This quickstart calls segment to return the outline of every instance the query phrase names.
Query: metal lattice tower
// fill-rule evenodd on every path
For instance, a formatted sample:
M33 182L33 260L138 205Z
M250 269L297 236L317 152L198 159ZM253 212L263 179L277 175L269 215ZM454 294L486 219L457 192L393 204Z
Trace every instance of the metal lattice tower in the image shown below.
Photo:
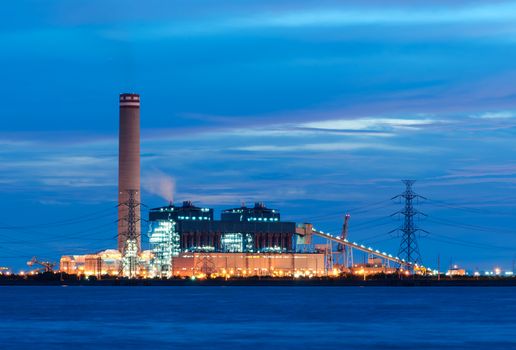
M137 200L137 195L138 191L134 190L127 190L128 198L127 202L119 204L128 207L127 215L124 219L127 223L127 230L125 233L125 242L122 263L123 275L130 278L134 278L137 277L138 269L138 244L139 240L137 226L140 220L136 210L139 210L140 204Z
M337 245L337 250L342 253L342 263L344 268L348 268L353 267L353 250L348 247L344 245L340 244ZM348 233L350 214L346 214L344 218L344 221L341 234L341 238L345 240L348 238Z
M422 264L422 260L418 245L416 234L419 231L428 232L415 226L414 220L417 215L425 215L424 213L420 212L414 208L414 200L419 198L426 199L425 197L419 195L412 190L412 186L415 182L415 180L402 180L406 187L405 192L392 198L393 199L402 198L406 201L403 209L391 215L402 214L404 217L404 222L402 226L392 231L391 232L398 231L402 233L402 237L398 253L398 257L414 264Z

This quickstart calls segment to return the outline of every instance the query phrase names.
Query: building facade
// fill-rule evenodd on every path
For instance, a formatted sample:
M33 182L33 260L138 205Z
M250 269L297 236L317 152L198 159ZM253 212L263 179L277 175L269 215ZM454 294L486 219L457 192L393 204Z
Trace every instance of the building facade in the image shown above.
M170 205L165 207L151 209L149 213L149 220L152 228L153 223L162 220L173 220L176 224L176 230L179 236L179 246L181 252L192 252L257 253L285 253L294 251L293 238L296 232L296 224L292 222L281 222L279 210L267 208L263 203L256 203L254 207L248 207L244 205L239 208L228 209L223 211L220 220L214 220L213 209L196 207L190 202L183 202L183 206Z
M172 258L179 255L180 251L179 240L179 235L175 229L176 223L172 219L168 220L158 220L152 221L150 225L149 240L151 247L152 256L151 261L151 273L153 276L164 277L170 277L172 273Z
M176 277L251 277L261 276L282 277L304 277L321 276L326 275L324 254L311 254L295 253L287 254L265 253L221 253L215 252L209 253L187 252L173 258L173 275Z

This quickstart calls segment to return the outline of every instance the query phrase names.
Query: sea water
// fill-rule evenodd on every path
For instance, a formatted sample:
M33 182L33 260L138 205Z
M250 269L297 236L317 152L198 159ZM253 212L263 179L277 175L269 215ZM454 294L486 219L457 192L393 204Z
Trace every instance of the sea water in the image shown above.
M236 348L287 349L467 349L516 349L516 288L447 287L162 287L37 287L33 286L13 287L0 287L0 349L198 349L232 349Z

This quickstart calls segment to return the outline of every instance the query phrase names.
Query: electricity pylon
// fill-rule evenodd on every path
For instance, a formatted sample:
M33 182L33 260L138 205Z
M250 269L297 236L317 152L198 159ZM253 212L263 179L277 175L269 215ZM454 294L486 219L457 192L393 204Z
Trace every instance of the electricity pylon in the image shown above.
M424 197L419 195L412 190L412 186L415 182L415 180L402 180L406 187L405 192L392 198L393 199L400 198L404 198L405 204L403 209L391 215L402 214L404 217L404 222L402 226L390 232L391 233L397 231L402 232L402 237L399 249L398 256L401 259L414 264L422 264L422 260L418 245L416 234L419 231L428 232L417 227L414 222L414 218L418 215L427 215L414 208L413 203L414 199L427 199Z
M123 219L127 221L127 230L125 233L125 245L122 260L122 271L124 276L131 278L136 278L138 273L138 244L140 237L137 237L136 229L139 222L139 215L137 215L137 210L139 210L140 204L136 199L137 190L128 190L129 197L127 202L120 204L128 207L128 215Z

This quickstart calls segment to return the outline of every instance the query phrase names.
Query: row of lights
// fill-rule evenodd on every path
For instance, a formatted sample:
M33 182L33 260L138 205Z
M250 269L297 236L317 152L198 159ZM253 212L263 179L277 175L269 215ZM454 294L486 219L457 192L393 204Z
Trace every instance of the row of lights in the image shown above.
M388 254L385 252L381 252L378 250L374 250L370 247L367 247L367 248L363 245L359 245L358 243L354 242L352 242L353 245L358 246L363 249L367 249L368 251L383 255L390 258L395 259L404 263L406 262L405 259L401 259L398 257L394 257L390 254ZM329 236L333 238L342 239L337 236L334 236L330 234L326 233L322 231L318 231L314 229L312 230L315 232L317 232L324 235ZM426 269L424 266L416 264L413 265L417 268ZM348 242L348 240L347 239L343 239L343 241Z
M267 221L276 222L280 220L277 218L264 218L258 217L260 218L253 217L246 219L249 221Z
M210 218L208 217L201 217L203 216L198 217L192 216L193 217L185 216L179 216L178 218L182 220L210 220Z

